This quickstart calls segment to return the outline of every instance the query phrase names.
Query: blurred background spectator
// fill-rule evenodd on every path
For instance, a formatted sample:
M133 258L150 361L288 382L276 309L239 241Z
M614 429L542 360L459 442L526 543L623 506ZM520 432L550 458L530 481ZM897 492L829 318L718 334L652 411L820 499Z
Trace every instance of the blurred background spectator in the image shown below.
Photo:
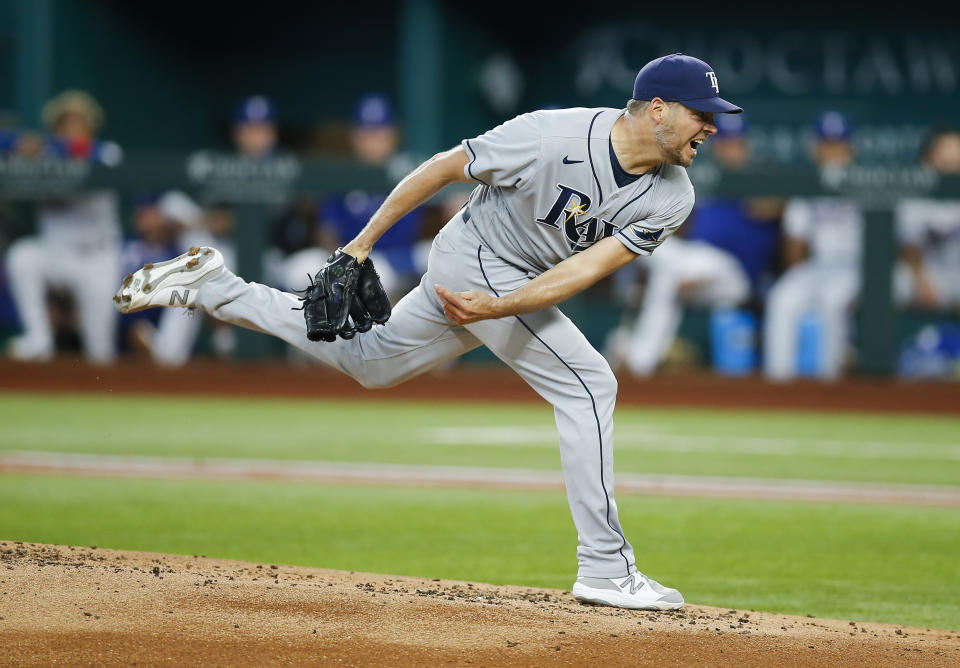
M69 296L85 355L90 362L107 363L114 359L116 314L112 305L112 297L120 272L120 243L121 233L116 194L105 189L65 198L38 202L36 209L37 234L16 240L8 249L6 259L9 286L24 332L10 341L8 351L13 358L26 361L50 360L55 351L55 332L48 305L49 290L55 289ZM112 143L98 141L97 135L104 121L104 113L99 104L85 91L67 90L44 105L43 118L52 136L40 141L14 133L9 145L20 154L41 155L73 160L114 165L122 158L119 147Z
M262 95L255 95L242 100L237 106L234 112L232 132L232 139L234 147L237 153L243 156L256 159L267 157L273 153L277 146L278 134L276 124L276 113L273 103L266 97Z
M894 293L897 303L927 309L960 308L960 201L925 198L909 198L900 201L895 210L897 236L901 249L901 260L896 267ZM924 144L920 161L924 166L940 174L960 175L960 129L939 129L932 132Z
M782 381L804 375L827 379L837 378L843 370L850 328L851 309L860 289L860 269L863 216L857 202L833 197L790 198L784 212L783 221L785 272L770 289L766 304L764 332L764 373L772 380ZM816 140L813 150L815 161L822 171L843 169L853 161L852 125L844 115L834 111L827 111L818 118L815 126Z
M392 183L398 182L416 166L409 156L400 153L400 132L393 107L387 97L377 92L362 97L356 105L350 130L350 142L355 158L365 164L386 169ZM418 208L399 220L377 243L375 265L393 275L391 287L385 286L388 291L412 284L418 277L414 261L414 246L418 238L423 218L423 208ZM339 246L353 238L363 227L385 199L388 193L354 189L345 193L335 194L325 199L320 214L322 224L330 226L337 236Z

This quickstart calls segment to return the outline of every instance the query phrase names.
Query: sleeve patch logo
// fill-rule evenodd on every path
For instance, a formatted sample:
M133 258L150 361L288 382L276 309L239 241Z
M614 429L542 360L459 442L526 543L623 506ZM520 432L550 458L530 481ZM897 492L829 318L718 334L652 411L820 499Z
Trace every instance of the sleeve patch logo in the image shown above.
M654 230L638 230L631 227L631 231L636 238L642 242L647 243L659 243L660 239L664 230L662 228Z

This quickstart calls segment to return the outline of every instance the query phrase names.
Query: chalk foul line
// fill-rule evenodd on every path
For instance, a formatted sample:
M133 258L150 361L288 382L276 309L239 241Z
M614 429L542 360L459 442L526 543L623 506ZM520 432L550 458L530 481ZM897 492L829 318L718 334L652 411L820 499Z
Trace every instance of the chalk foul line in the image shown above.
M616 451L752 455L835 458L946 461L960 461L960 445L953 443L887 441L861 441L809 438L724 436L660 433L655 428L642 430L620 427L615 432ZM555 448L557 443L556 429L552 426L505 426L475 426L437 427L421 430L420 437L427 442L445 446L542 448Z
M0 454L0 474L48 474L146 478L229 480L281 480L321 483L342 483L429 487L495 488L519 490L559 490L563 488L561 471L508 468L434 466L287 460L126 456L41 452L7 451ZM813 501L900 505L922 505L960 507L960 487L802 480L617 473L615 490L620 494Z

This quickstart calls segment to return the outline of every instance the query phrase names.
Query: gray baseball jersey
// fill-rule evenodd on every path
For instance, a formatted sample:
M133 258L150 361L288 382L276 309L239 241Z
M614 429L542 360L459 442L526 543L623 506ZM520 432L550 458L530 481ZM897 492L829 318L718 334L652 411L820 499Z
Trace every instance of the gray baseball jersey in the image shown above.
M461 143L471 159L464 169L466 175L484 184L473 192L468 204L468 219L489 248L506 261L538 274L604 237L615 236L625 247L638 254L648 255L686 219L694 204L694 191L684 168L664 164L621 187L615 177L610 148L610 130L625 111L608 108L578 108L530 112L515 118L475 138Z

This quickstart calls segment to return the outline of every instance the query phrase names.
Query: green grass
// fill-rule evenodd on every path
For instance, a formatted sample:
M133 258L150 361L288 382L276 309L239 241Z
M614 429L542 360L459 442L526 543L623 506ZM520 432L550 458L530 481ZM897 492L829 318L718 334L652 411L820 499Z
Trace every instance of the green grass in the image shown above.
M575 572L575 535L562 494L410 489L243 482L83 479L32 476L0 478L0 538L191 554L362 571L568 588ZM960 568L960 514L954 509L881 507L632 497L619 498L622 523L635 542L639 568L681 591L693 603L954 629L960 626Z
M564 497L555 493L386 488L274 483L88 479L0 475L0 538L192 554L377 572L568 588L576 571L575 534ZM632 497L620 495L621 521L636 547L639 568L679 589L694 603L957 629L960 624L960 513L953 509ZM228 457L559 469L559 455L550 407L533 404L344 401L0 394L0 450L194 457ZM960 419L948 417L797 412L619 408L617 412L617 471L630 472L960 485Z
M434 465L465 465L557 469L559 457L551 408L540 404L444 403L440 405L372 399L368 401L288 400L0 394L0 450L29 450L84 453L294 459ZM619 472L761 477L960 485L960 417L672 409L640 409L629 407L616 411L616 467Z

